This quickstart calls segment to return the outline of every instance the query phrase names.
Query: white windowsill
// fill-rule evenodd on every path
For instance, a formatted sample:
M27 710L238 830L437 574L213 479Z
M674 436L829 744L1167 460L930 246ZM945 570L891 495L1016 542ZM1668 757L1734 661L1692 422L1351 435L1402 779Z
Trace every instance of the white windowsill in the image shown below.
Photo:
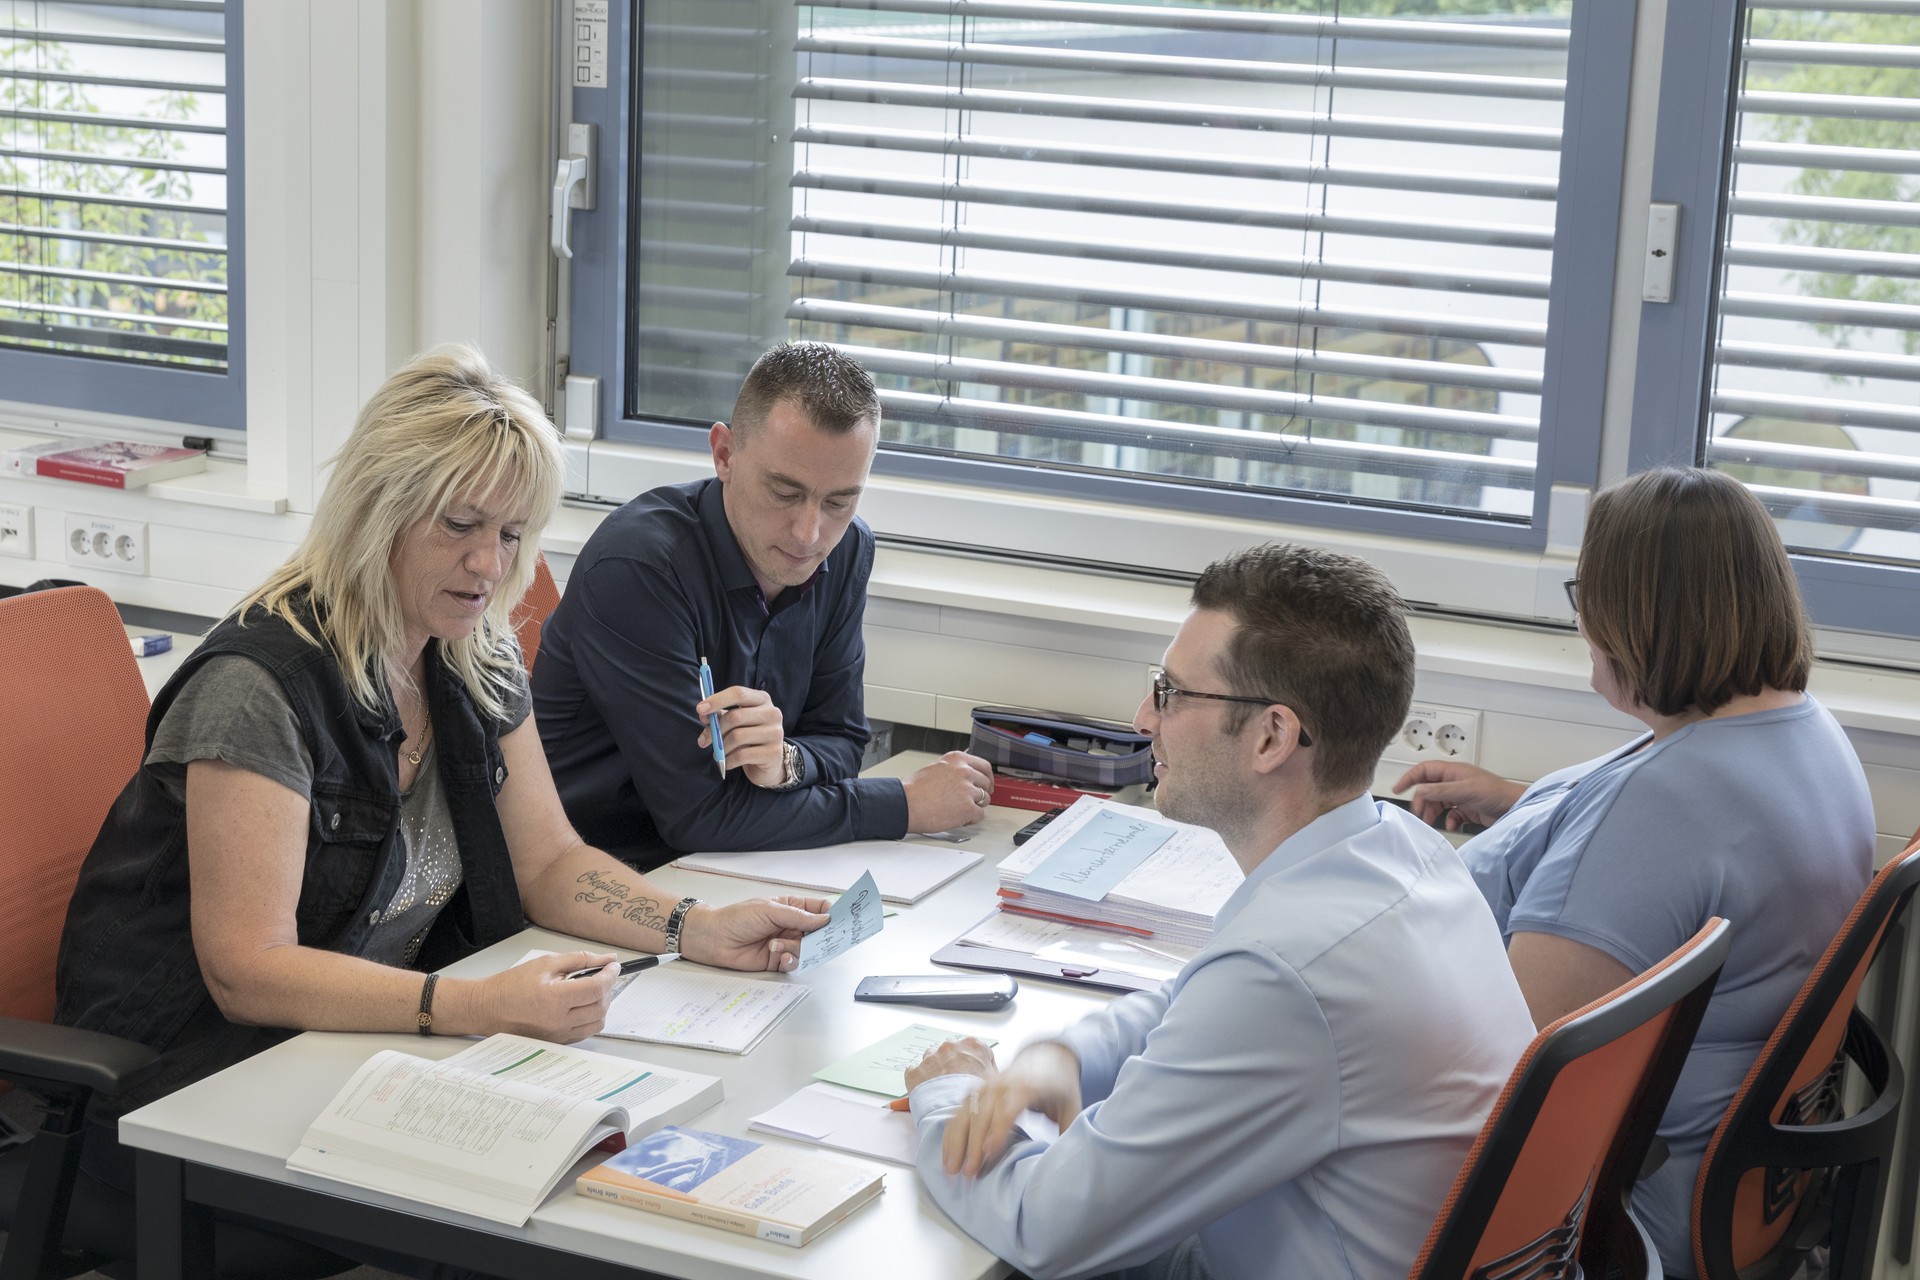
M268 514L283 514L289 508L286 494L255 486L250 481L247 462L209 457L205 471L171 480L157 481L143 487L145 493L160 500ZM0 429L0 451L59 437L42 433ZM58 487L69 491L104 488L82 482L38 477L9 477L25 483ZM104 440L114 438L102 435L96 438Z
M1171 637L1188 611L1186 587L1100 574L882 546L878 549L869 591L873 597L1031 619ZM1418 614L1410 620L1421 672L1581 693L1590 691L1590 661L1585 643L1574 631ZM1920 736L1920 672L1828 661L1816 664L1810 689L1845 728ZM542 536L543 549L575 556L608 511L599 507L563 506ZM676 475L660 479L664 483L689 477Z

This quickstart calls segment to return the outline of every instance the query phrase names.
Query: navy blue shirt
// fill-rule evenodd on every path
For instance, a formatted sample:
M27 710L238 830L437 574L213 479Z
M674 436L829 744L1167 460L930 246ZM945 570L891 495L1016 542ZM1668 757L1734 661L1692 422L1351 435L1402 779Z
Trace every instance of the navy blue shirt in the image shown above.
M684 852L810 847L858 839L898 838L906 833L907 805L900 780L855 777L870 734L863 710L863 614L875 543L869 527L856 518L809 584L785 589L768 605L726 520L721 482L717 478L651 490L610 515L586 542L558 607L546 623L532 679L534 712L550 767L568 817L583 839L646 871ZM716 690L736 685L765 689L783 713L784 731L803 756L806 784L786 793L755 787L736 767L722 781L710 751L697 745L700 656L710 659Z

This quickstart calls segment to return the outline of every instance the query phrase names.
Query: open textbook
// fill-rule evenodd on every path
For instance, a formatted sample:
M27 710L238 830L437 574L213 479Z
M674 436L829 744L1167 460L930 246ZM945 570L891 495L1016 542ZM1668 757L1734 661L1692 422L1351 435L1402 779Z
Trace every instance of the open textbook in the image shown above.
M359 1069L308 1129L288 1168L517 1226L522 1225L583 1154L614 1134L637 1135L686 1120L722 1100L720 1079L508 1034L497 1034L449 1058L437 1062L393 1051L378 1052Z

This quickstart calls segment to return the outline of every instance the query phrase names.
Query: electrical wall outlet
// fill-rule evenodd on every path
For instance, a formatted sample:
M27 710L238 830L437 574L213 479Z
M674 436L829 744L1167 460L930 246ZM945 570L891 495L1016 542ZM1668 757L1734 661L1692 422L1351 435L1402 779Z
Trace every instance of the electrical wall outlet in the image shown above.
M0 504L0 556L34 559L33 524L33 508L29 506Z
M66 560L69 565L143 575L147 573L147 525L143 522L116 521L79 515L67 514L66 519Z
M1428 760L1446 760L1477 764L1480 739L1481 712L1416 703L1410 708L1408 718L1401 732L1383 753L1382 760L1413 764Z

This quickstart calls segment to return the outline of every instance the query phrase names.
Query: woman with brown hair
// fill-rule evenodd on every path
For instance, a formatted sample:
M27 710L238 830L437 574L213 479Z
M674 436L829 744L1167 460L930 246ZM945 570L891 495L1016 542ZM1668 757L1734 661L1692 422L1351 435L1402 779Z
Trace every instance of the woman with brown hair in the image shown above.
M1671 1157L1636 1193L1633 1208L1654 1237L1668 1275L1691 1276L1690 1197L1701 1153L1752 1062L1871 877L1874 823L1865 776L1840 726L1806 691L1812 656L1811 634L1786 552L1765 509L1741 484L1721 472L1664 467L1631 477L1595 497L1569 593L1592 660L1592 685L1610 704L1650 730L1619 750L1521 786L1469 765L1427 763L1398 782L1423 820L1490 825L1460 849L1509 940L1509 958L1537 1025L1543 1026L1650 968L1717 914L1733 922L1733 948L1660 1128Z

